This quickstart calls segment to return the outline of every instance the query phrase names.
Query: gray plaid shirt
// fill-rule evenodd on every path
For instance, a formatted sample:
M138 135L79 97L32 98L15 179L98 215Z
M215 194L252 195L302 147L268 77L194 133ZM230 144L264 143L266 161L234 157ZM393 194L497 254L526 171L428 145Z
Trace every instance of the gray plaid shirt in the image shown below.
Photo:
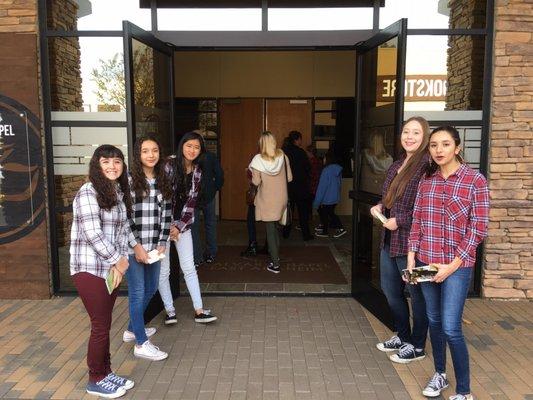
M71 275L81 272L87 272L105 279L107 273L111 266L117 263L121 256L128 256L128 236L130 231L128 221L126 207L122 200L123 194L118 190L118 204L108 211L100 208L96 199L97 192L89 181L83 185L77 193L73 203L73 221L71 231L70 262Z

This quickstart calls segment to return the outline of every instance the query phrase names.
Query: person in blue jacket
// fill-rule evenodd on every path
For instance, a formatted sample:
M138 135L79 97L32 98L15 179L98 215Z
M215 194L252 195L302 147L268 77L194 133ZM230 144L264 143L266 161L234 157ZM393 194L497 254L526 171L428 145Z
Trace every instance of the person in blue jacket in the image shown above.
M313 204L313 208L317 208L321 222L321 228L317 228L315 232L316 236L321 237L329 237L328 232L328 228L335 229L333 237L337 238L343 236L346 232L339 218L335 213L335 208L340 200L342 177L342 168L339 164L334 153L330 151L326 155L326 165L322 171Z

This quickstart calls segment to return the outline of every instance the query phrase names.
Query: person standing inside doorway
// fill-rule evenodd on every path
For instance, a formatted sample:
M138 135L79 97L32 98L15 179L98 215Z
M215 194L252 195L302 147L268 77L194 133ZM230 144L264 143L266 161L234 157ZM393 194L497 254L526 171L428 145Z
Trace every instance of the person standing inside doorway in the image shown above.
M283 150L288 158L293 172L293 179L289 186L289 197L291 201L291 207L295 206L298 211L298 218L304 242L315 238L310 232L309 225L309 220L311 216L313 198L310 191L310 179L311 167L308 156L302 147L302 134L297 131L291 131L285 141ZM285 238L289 237L291 229L291 223L283 228L283 235Z
M271 259L267 266L267 270L273 273L280 273L279 243L280 243L277 227L280 220L287 206L288 198L287 184L293 180L289 160L277 146L275 137L267 131L261 134L259 141L259 154L255 155L248 168L252 171L252 183L258 187L255 199L255 215L256 221L261 221L265 222L268 249Z
M456 394L448 398L452 400L472 400L470 385L469 355L462 329L462 316L476 260L476 248L487 235L489 216L489 192L485 176L466 165L460 155L460 139L459 132L451 126L443 126L433 130L429 139L429 148L431 159L425 177L421 182L414 207L413 220L409 238L409 251L407 259L407 267L411 271L417 262L435 265L439 270L430 282L424 282L420 284L426 303L435 370L434 374L423 391L424 396L438 397L449 384L446 374L446 345L449 346L456 379Z
M179 264L184 276L185 282L193 303L195 323L209 323L217 320L216 316L212 315L210 310L204 309L200 289L199 281L194 261L194 253L191 226L194 221L194 213L200 189L202 174L198 161L199 156L205 151L205 145L202 136L195 132L187 132L180 141L176 155L170 158L167 168L173 188L173 199L172 210L173 220L170 231L170 239L174 244L178 254ZM165 325L177 324L176 312L173 304L173 298L169 282L170 268L170 245L165 248L165 257L161 262L161 269L159 281L159 290L167 315Z
M154 361L162 360L168 357L167 353L162 351L149 340L149 336L155 334L156 329L152 327L145 328L144 319L145 310L158 287L160 268L160 259L151 260L148 253L155 250L159 254L164 254L166 249L170 231L172 188L165 171L163 162L161 158L159 142L153 137L143 137L136 140L134 147L130 184L133 203L133 213L130 219L129 258L129 267L126 275L128 282L128 294L130 321L127 329L123 334L123 341L128 342L135 341L134 356Z
M316 194L313 203L313 207L317 209L320 216L321 228L314 231L317 237L329 237L328 232L329 227L334 229L333 237L338 238L346 234L346 230L343 227L339 218L335 213L335 208L340 201L341 188L342 182L342 167L338 163L334 153L331 151L326 154L326 165L321 174Z
M131 215L132 203L123 153L117 148L111 145L102 145L96 149L90 161L88 181L78 191L73 202L73 220L71 230L70 255L70 273L77 290L90 318L91 328L87 352L87 363L89 370L89 382L86 388L87 393L105 398L116 398L124 395L126 391L134 386L134 382L113 373L110 358L110 331L112 319L112 312L118 292L118 288L128 268L128 240L129 228L128 219ZM107 291L106 278L111 271L113 275L112 292Z
M385 352L399 351L389 357L393 362L406 363L424 358L428 326L425 303L420 286L408 285L411 302L413 322L411 327L409 306L404 292L405 284L401 273L407 266L408 238L411 227L412 213L419 183L428 162L427 147L429 135L429 124L423 117L412 117L405 122L402 128L400 138L403 154L388 168L382 191L382 201L370 210L373 216L376 211L383 214L387 219L383 226L381 241L380 266L380 277L381 287L387 299L393 318L396 334L388 340L377 344L378 349Z
M217 252L217 236L216 193L222 188L224 181L224 174L219 161L216 155L207 150L200 156L199 165L202 171L201 192L200 198L195 210L195 215L194 222L191 229L193 240L195 265L199 265L205 262L210 263L214 262ZM204 219L205 235L207 248L204 252L200 237L200 212L202 212Z

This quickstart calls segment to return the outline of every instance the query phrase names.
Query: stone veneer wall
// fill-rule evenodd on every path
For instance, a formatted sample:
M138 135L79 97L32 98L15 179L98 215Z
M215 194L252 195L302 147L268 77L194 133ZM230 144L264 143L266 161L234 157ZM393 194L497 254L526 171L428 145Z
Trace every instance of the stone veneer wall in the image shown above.
M492 95L490 146L490 175L491 205L489 235L486 241L485 266L483 277L483 296L488 297L519 298L533 298L533 92L533 2L526 0L496 0L495 5L494 69Z
M37 33L37 0L2 0L0 3L0 32Z
M481 36L450 36L448 38L448 55L447 59L448 85L446 100L446 110L480 110L482 106L485 39ZM449 5L450 12L449 25L450 29L459 28L477 28L485 26L485 18L486 0L450 0Z
M81 55L78 37L72 38L61 37L49 39L50 80L51 102L52 111L82 111L82 92L81 88L82 84L80 64L81 64ZM78 5L73 0L47 0L48 26L53 29L64 30L77 30L77 15Z
M83 111L81 67L81 52L78 38L61 37L49 40L50 79L51 105L52 111ZM56 206L66 211L56 214L57 241L59 246L67 245L70 237L70 228L72 221L72 212L67 210L79 188L85 180L85 176L55 175L55 194ZM47 0L48 27L60 30L77 30L77 16L78 6L76 2L71 0Z

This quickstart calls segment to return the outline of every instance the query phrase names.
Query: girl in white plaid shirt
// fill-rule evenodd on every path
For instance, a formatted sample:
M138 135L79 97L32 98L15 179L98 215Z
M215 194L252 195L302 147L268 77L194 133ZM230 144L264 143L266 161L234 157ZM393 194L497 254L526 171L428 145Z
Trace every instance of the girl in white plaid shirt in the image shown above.
M135 144L131 169L130 183L133 202L133 212L129 221L131 230L129 237L129 262L130 266L127 272L130 322L122 337L125 342L135 341L134 356L155 361L167 358L168 354L152 344L148 338L155 333L156 328L144 328L144 313L158 286L160 270L160 262L158 256L164 254L170 232L172 187L164 169L164 163L160 156L160 145L156 138L148 136L137 139Z
M102 145L95 150L89 165L89 181L80 188L73 202L73 222L71 230L70 265L72 278L82 301L90 317L91 329L87 354L87 362L89 369L89 382L86 389L87 393L108 398L115 398L123 395L134 385L133 381L118 376L112 372L110 361L110 343L109 334L112 318L112 311L117 295L117 289L129 265L127 258L128 218L131 213L131 200L123 153L116 147L109 145ZM108 292L105 279L111 269L114 277L112 294Z

